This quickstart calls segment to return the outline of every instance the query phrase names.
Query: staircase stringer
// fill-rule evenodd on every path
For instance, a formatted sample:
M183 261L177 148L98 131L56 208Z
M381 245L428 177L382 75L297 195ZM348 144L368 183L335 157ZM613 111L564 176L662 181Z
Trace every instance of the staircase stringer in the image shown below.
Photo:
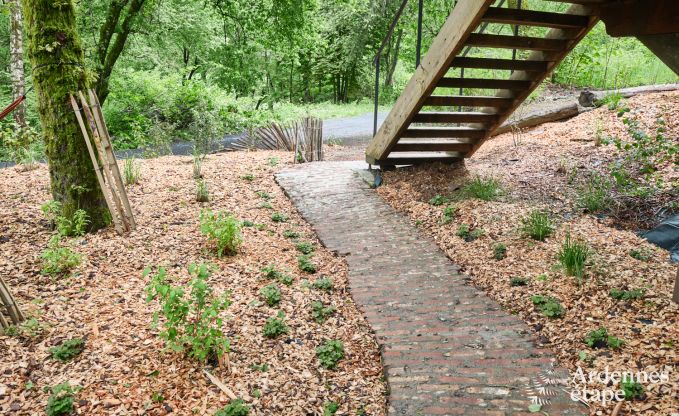
M395 145L422 107L426 98L430 96L436 87L439 80L444 77L450 67L452 61L463 48L468 37L477 27L488 8L493 4L496 0L460 0L432 44L422 62L400 96L376 135L370 143L366 151L366 158L369 163L374 164L378 161L386 159Z

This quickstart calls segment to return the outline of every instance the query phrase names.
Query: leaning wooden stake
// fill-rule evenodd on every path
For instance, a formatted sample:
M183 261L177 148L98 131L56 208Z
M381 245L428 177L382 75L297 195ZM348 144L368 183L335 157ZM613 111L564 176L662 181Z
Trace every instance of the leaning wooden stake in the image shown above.
M5 307L9 316L11 320L15 325L19 324L25 320L25 316L24 316L15 299L10 291L8 287L2 278L0 278L0 300ZM0 323L5 328L9 326L8 323L0 311Z

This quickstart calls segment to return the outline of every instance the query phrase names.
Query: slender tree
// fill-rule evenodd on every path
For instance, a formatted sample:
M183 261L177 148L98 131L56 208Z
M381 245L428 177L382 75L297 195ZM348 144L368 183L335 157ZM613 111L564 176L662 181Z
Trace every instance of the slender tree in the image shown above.
M83 209L89 214L92 231L101 228L109 222L110 216L91 161L69 100L70 94L88 88L90 84L88 74L85 68L83 51L76 27L75 10L72 0L22 0L28 46L28 53L33 67L32 76L38 99L38 108L49 166L51 182L51 191L55 200L63 204L63 215L69 217L78 209Z
M20 0L9 0L8 3L10 15L10 72L12 87L12 94L14 101L25 94L25 83L23 49L23 15L21 7ZM25 103L22 103L14 110L13 115L15 122L21 127L26 127L26 116Z

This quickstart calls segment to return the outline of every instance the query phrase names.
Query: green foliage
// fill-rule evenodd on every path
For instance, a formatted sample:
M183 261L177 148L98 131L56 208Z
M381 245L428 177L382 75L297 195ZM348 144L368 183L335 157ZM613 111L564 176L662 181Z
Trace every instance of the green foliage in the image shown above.
M0 161L8 160L18 165L34 166L44 155L44 149L40 135L33 129L29 126L25 127L20 127L13 123L0 124Z
M329 403L325 403L323 411L323 416L334 416L339 409L339 405L335 402L327 402Z
M22 338L29 339L34 339L40 336L45 330L45 326L39 322L36 318L30 318L23 322L18 325L14 325L9 327L5 330L5 334L9 336Z
M585 184L577 190L578 194L578 203L579 207L590 213L596 213L604 210L609 207L611 184L606 178L597 174L593 174Z
M297 232L293 230L287 230L283 231L283 236L286 238L292 239L296 239L300 237L300 234Z
M58 234L62 236L66 236L75 237L82 236L86 233L88 225L91 223L89 216L86 211L78 209L74 212L71 218L68 218L58 214L54 219Z
M514 287L525 286L528 284L528 279L524 277L512 277L510 281L510 286Z
M125 182L127 185L138 184L141 178L140 167L138 163L135 159L129 158L130 159L125 159L124 164L123 175L125 179Z
M42 273L46 275L51 275L55 276L60 275L64 275L80 265L83 257L69 248L61 245L61 240L59 236L54 236L50 241L47 248L41 253L42 263Z
M255 194L261 198L268 201L272 199L271 195L264 191L256 191Z
M79 355L84 350L85 344L84 340L79 338L75 338L66 341L55 347L49 349L52 358L59 361L65 362L69 361Z
M637 260L642 261L647 261L652 257L651 253L645 250L637 250L633 249L629 253L631 257Z
M325 322L327 318L335 314L336 310L335 306L332 305L325 307L322 302L318 301L311 302L312 312L312 316L317 323L321 324Z
M645 390L643 385L637 381L635 381L633 377L630 377L626 375L621 382L620 386L623 392L624 392L625 400L632 400L639 399L643 398Z
M267 319L263 329L263 333L265 337L273 339L278 337L289 332L289 329L285 323L285 315L283 312L279 312L276 317L272 317Z
M457 215L458 211L458 207L454 205L448 205L444 210L442 216L442 222L443 224L447 224L453 221L453 220Z
M172 284L172 278L168 276L164 268L159 268L157 274L152 274L148 267L144 272L144 277L152 277L146 289L147 295L147 303L157 299L161 306L161 311L154 313L153 323L157 326L161 313L164 319L163 328L160 334L169 349L179 352L185 352L188 356L201 362L213 357L220 357L229 350L229 342L222 331L223 320L219 317L220 313L229 307L228 293L216 296L207 281L211 273L207 266L192 264L189 268L189 273L194 276L189 285L190 293L186 293L182 286L176 286Z
M448 203L450 200L449 198L441 195L437 195L435 196L429 200L429 204L435 206L440 206Z
M333 290L334 286L334 281L332 278L323 276L319 278L313 283L312 287L315 289L327 292L331 292Z
M194 153L192 160L193 160L193 177L196 181L197 180L202 178L202 166L203 156L199 154Z
M203 179L199 179L197 180L196 181L196 201L199 202L209 202L210 198L209 197L209 193L208 188L206 183Z
M312 264L311 259L309 255L302 255L298 257L298 266L300 270L306 273L310 274L314 274L317 270L317 266L313 263Z
M460 224L456 233L457 236L463 238L467 242L471 242L476 240L485 234L484 230L478 228L470 231L470 226L467 224Z
M644 291L640 289L629 291L625 290L621 290L613 288L609 291L611 298L618 300L635 300L640 299L644 296Z
M537 241L543 241L553 233L554 227L548 213L534 209L527 217L522 220L522 225L521 230L523 234Z
M236 399L231 402L225 407L217 412L216 412L214 416L245 416L249 415L250 407L244 404L246 403L241 399Z
M51 388L46 409L47 416L64 416L73 413L74 409L75 396L76 390L69 385L68 381L57 385Z
M638 121L632 118L625 117L623 121L627 128L632 140L628 142L624 142L618 139L614 140L615 146L620 150L625 152L626 160L637 163L641 166L641 171L647 175L651 175L657 171L658 167L668 162L672 162L676 165L679 165L679 145L676 141L665 135L666 129L666 122L662 119L658 119L656 123L657 127L654 135L647 134Z
M271 217L272 221L276 223L283 223L288 221L289 217L286 215L285 214L276 212L277 213L273 213Z
M592 253L587 243L581 240L573 239L568 232L564 241L558 254L558 258L567 275L577 277L580 282L583 277L586 264Z
M298 251L305 255L308 255L314 252L314 245L308 242L300 242L295 245L295 246Z
M229 255L237 254L238 249L242 243L242 239L240 231L240 223L231 215L225 212L214 213L210 210L203 210L200 217L201 229L202 234L206 236L210 242L216 245L218 256Z
M344 347L342 342L337 340L327 340L324 344L320 346L316 349L316 353L319 360L321 364L324 368L332 370L336 368L339 361L343 359L345 355L344 351Z
M267 164L272 167L276 167L279 163L279 158L277 157L271 157L267 159Z
M499 261L504 259L505 257L506 259L507 248L505 244L501 243L496 243L493 248L494 256L495 260Z
M550 318L560 318L564 316L566 311L560 303L558 299L551 297L540 295L531 296L531 300L536 307L546 316Z
M248 174L242 175L241 178L242 179L246 181L250 182L254 181L255 177L253 174L249 173Z
M459 192L461 197L466 198L475 198L487 201L495 201L502 193L502 187L500 181L494 178L486 178L477 176L473 178L462 187Z
M612 349L619 349L625 342L614 336L608 334L608 330L604 327L600 327L599 329L591 331L585 336L584 341L590 348L594 348L596 349L601 348L608 347Z
M264 298L267 305L272 307L276 306L280 303L281 299L281 292L279 287L275 284L271 284L262 288L259 293Z

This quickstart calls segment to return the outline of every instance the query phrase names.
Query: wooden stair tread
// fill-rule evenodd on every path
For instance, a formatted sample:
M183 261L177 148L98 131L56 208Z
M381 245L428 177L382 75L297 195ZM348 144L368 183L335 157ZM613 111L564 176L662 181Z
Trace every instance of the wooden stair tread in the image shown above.
M520 60L504 59L484 58L462 57L455 57L451 63L451 67L462 68L493 69L502 70L543 72L547 70L549 62L545 61L534 61Z
M437 83L437 87L448 88L465 88L488 89L498 89L519 90L528 89L531 85L531 81L523 80L484 79L474 78L443 78Z
M492 123L496 121L498 116L494 114L479 112L421 112L416 115L413 120L414 123Z
M542 51L561 51L566 49L568 45L568 40L564 39L553 39L518 36L473 33L469 36L466 43L467 46L485 47L494 48L520 49Z
M561 28L577 28L586 27L590 19L586 16L528 10L491 7L487 11L482 19L484 22L546 27Z
M461 138L480 139L486 137L487 131L483 129L478 129L466 127L410 127L400 136L403 138Z
M456 96L431 96L426 99L424 105L427 106L452 106L475 107L487 107L506 108L511 106L514 100L511 98L507 98L492 96Z
M467 152L473 148L473 142L468 139L428 139L424 140L412 139L402 139L393 147L392 152L398 152L398 153L415 151L420 152L424 151Z
M460 152L451 152L439 151L421 152L401 152L390 154L386 160L372 161L372 164L383 166L407 165L441 161L439 162L450 163L464 159L464 153Z

